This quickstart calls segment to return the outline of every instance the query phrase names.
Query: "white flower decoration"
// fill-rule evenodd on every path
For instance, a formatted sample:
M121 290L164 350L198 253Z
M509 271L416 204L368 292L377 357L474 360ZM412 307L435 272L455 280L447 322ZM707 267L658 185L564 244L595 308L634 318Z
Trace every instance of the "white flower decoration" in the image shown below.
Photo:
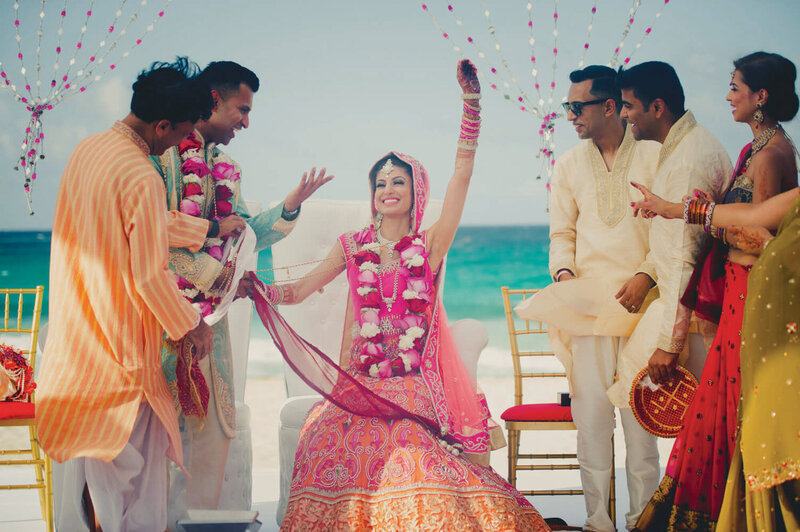
M378 268L377 264L370 261L368 261L363 263L359 266L359 270L363 272L364 271L371 271L377 273Z
M368 286L359 286L357 289L357 293L361 296L363 297L372 292L376 291L376 289Z
M199 289L195 288L185 288L180 292L186 297L192 299L198 295L199 293Z
M199 183L201 182L201 178L196 174L192 173L193 174L188 174L184 175L182 179L183 179L184 183Z
M374 242L370 243L366 243L362 248L362 250L379 252L380 246L381 245L377 242Z
M407 290L404 290L402 295L404 299L417 299L419 295L418 292L409 289L405 289Z
M414 340L408 335L404 335L399 338L398 343L398 350L408 350L414 347Z
M423 328L415 326L413 326L406 330L406 335L410 336L410 337L415 339L417 338L421 338L424 334L425 332Z
M424 243L420 237L418 237L414 239L413 238L412 243L413 245L417 245L424 246Z
M403 362L404 366L405 372L408 373L412 370L410 361L406 355L400 352L399 356Z
M199 151L197 148L192 148L188 150L181 156L186 159L193 157L198 157L200 156Z
M194 203L201 204L203 200L203 196L201 195L192 195L184 198L193 201Z
M210 247L213 246L220 246L223 244L223 240L215 237L216 238L207 238L206 241L206 245Z
M375 378L379 377L378 368L377 364L374 364L369 367L369 375L374 378Z
M371 338L377 335L380 331L380 327L372 323L365 323L361 326L360 335L365 338Z
M406 267L413 267L422 266L424 263L424 258L421 254L417 254L404 262Z

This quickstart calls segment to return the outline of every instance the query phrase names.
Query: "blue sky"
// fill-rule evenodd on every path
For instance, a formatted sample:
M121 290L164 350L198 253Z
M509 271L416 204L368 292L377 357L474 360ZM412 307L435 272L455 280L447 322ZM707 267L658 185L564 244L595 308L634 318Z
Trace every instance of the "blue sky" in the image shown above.
M243 0L228 2L174 0L156 27L119 67L79 95L66 100L44 116L46 159L40 163L34 195L35 216L28 216L19 173L12 171L27 119L24 107L0 89L0 230L50 229L59 179L73 146L84 136L103 130L127 113L132 83L137 73L152 62L186 54L202 66L212 60L231 59L247 66L260 75L262 86L255 99L250 128L235 139L227 150L243 167L243 193L248 199L266 202L283 198L311 165L325 166L338 177L318 193L319 197L339 199L367 198L366 173L372 163L391 148L415 155L430 170L434 195L441 198L452 171L460 114L455 68L458 57L420 6L422 2L381 0L342 2L308 0L300 2ZM800 28L800 3L795 0L763 0L757 3L734 0L671 0L630 64L656 59L672 62L683 82L688 106L735 157L749 135L749 127L733 123L725 97L733 59L756 50L774 51L800 64L796 38ZM487 87L484 80L483 125L475 173L462 223L472 225L546 224L546 193L537 158L539 121ZM513 72L527 91L533 92L530 70L526 1L487 0L498 38ZM555 101L566 95L568 73L577 67L589 23L592 0L561 0L559 7ZM627 21L631 0L604 0L599 2L586 63L607 63ZM552 81L553 2L532 1L540 82ZM449 2L490 62L498 66L480 0ZM0 0L0 60L13 81L20 83L12 0ZM20 0L21 42L28 71L33 70L40 1ZM95 2L79 62L95 50L119 2ZM45 4L42 80L50 80L61 1ZM89 0L68 0L63 40L65 50L76 42ZM632 50L663 4L663 0L644 0L623 50ZM425 2L471 58L476 59L447 11L447 3L432 0ZM149 0L139 22L119 44L123 52L166 2ZM578 142L570 124L559 118L556 133L556 154ZM786 128L795 139L800 139L797 119ZM123 11L131 13L139 1L130 0Z

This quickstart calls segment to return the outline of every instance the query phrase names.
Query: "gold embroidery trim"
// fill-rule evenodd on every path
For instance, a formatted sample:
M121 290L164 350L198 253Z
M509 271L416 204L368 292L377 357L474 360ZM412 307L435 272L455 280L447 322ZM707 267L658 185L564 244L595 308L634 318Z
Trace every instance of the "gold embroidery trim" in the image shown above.
M631 165L636 145L629 127L627 128L610 172L608 170L598 147L592 140L587 142L596 189L597 210L599 218L609 227L613 227L623 220L627 214L628 192L627 176Z
M663 162L667 160L674 150L683 139L697 124L692 112L687 110L683 116L672 126L660 150L657 168L659 170Z
M113 124L112 129L130 140L146 155L150 156L150 148L143 138L128 125L120 121L117 121Z
M684 347L685 339L676 338L667 336L663 334L659 334L659 339L656 347L670 353L681 353Z
M747 485L752 491L760 491L771 488L784 482L791 480L800 479L800 462L788 459L778 464L776 464L771 468L764 468L760 471L756 473L745 473Z
M205 254L188 254L177 252L171 252L169 255L169 262L174 272L181 277L192 283L199 289L206 292L210 291L221 271L223 267L221 263L209 255Z

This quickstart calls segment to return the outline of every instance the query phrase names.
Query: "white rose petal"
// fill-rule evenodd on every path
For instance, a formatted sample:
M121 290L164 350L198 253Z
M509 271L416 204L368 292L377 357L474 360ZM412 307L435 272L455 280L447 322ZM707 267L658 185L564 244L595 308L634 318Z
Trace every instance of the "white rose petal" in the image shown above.
M424 334L425 330L420 327L414 326L406 330L406 334L412 338L421 338Z
M398 342L398 349L403 350L408 350L414 347L414 343L413 339L407 335L403 335Z
M376 242L372 242L374 243L369 243L365 244L362 248L362 250L371 251L378 251L380 247L380 244Z
M371 338L377 335L380 331L380 327L374 324L370 323L366 323L361 326L360 335L365 338Z
M418 254L405 261L405 263L406 267L410 267L421 266L424 264L424 257L420 254Z
M196 288L185 288L182 290L182 294L186 297L192 299L198 295L200 291Z
M411 365L410 361L406 355L401 353L399 356L403 362L404 366L405 372L408 373L411 371Z
M369 374L370 376L375 378L379 377L378 368L377 364L373 364L369 369Z
M414 299L418 298L418 292L409 289L405 289L407 290L404 290L402 295L404 299Z

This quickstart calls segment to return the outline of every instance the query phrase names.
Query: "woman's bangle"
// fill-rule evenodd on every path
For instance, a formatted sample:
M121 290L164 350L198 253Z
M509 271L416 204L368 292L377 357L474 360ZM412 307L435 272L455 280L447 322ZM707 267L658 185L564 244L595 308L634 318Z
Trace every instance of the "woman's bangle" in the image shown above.
M705 231L708 233L710 233L712 225L711 223L712 221L713 212L715 208L716 204L712 202L708 205L703 226Z
M481 98L481 93L462 93L461 95L461 99L464 100L476 100Z

